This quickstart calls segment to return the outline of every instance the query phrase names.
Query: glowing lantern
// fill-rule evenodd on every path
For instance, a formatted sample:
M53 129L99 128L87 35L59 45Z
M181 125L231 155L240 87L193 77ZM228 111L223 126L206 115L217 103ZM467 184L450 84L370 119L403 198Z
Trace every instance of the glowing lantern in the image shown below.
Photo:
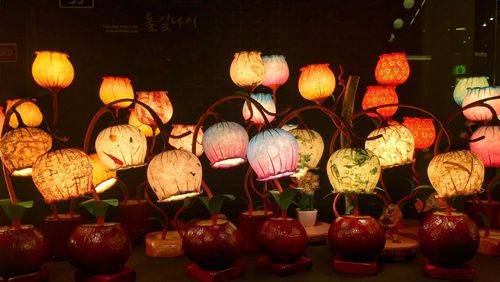
M4 165L13 176L31 176L33 163L37 160L37 158L50 150L52 146L52 138L49 134L42 130L37 128L28 128L20 128L9 131L4 135L0 141L0 156Z
M194 197L201 193L200 189L202 180L202 170L200 161L195 155L190 152L183 150L168 150L157 155L151 160L147 170L147 175L148 181L160 202L166 202L182 200L188 197Z
M500 167L500 126L497 125L493 126L481 126L475 131L471 137L471 139L476 139L480 137L484 136L484 139L474 142L470 142L470 147L471 151L477 155L483 163L485 167Z
M254 51L247 52L246 50L241 52L235 53L234 58L231 64L230 69L230 76L233 82L240 87L245 88L249 92L250 92L261 83L264 78L264 64L260 52Z
M46 202L51 202L65 200L78 197L83 196L92 192L92 166L90 157L80 150L76 149L63 149L49 152L39 157L33 166L33 173L32 178L37 188L44 198Z
M374 153L378 157L383 169L406 164L413 162L414 148L414 139L410 130L401 125L392 125L373 130L368 136L369 139L380 135L381 137L371 140L367 140L365 143L365 148Z
M97 193L102 193L110 188L116 184L117 180L117 176L116 172L109 169L105 166L99 158L97 154L91 154L90 156L92 167L93 167L92 172L92 182L95 189Z
M242 126L233 122L220 122L211 126L205 131L202 143L205 154L210 161L211 166L214 168L227 168L237 166L247 161L246 158L247 147L249 140L248 134Z
M163 124L167 123L171 118L173 114L173 108L171 103L168 97L168 91L138 91L137 94L137 100L142 102L146 104L153 109L154 112L158 115L161 120ZM138 120L143 123L152 126L158 126L154 120L151 114L145 108L138 104L136 104L135 107Z
M262 115L258 110L257 107L250 103L245 101L243 105L242 113L245 121L251 120L251 122L257 125L264 125L265 123L264 117ZM262 105L264 109L272 113L276 113L276 107L271 94L259 93L251 94L251 98L255 100L261 105ZM265 118L266 118L268 122L272 122L276 118L272 115L265 114Z
M262 58L264 65L265 72L264 73L264 78L262 82L262 85L267 87L275 91L288 80L289 76L289 69L286 61L284 56L280 55L271 55L269 56L263 56Z
M0 136L2 135L3 127L5 119L5 116L3 112L3 107L0 106Z
M74 70L67 54L54 51L35 51L36 57L32 65L32 75L37 84L53 92L57 92L61 89L68 87L72 83L74 76Z
M375 77L378 82L383 85L399 85L405 82L408 78L410 74L410 69L409 64L406 58L406 54L402 53L392 53L388 54L384 54L380 56L375 69Z
M470 77L460 78L457 82L453 93L453 97L456 103L460 106L462 105L463 100L467 93L467 88L487 87L489 84L486 77L482 76L484 77Z
M480 192L484 177L484 166L482 162L475 154L468 150L458 150L444 153L437 155L430 161L427 172L430 182L440 197L448 197L462 195L469 195Z
M196 125L173 124L173 129L172 127L171 135L175 136L179 136L187 132L191 132L191 133L181 138L169 138L168 143L177 149L182 149L191 152L192 150L193 135L196 128ZM196 144L196 156L200 157L203 153L203 148L202 144L203 136L203 132L201 128L200 128L197 135Z
M95 148L98 155L101 160L106 167L112 170L118 170L138 167L144 165L144 163L147 151L147 141L144 135L136 127L129 125L115 125L107 128L101 131L97 137L95 143Z
M334 74L330 69L328 64L311 64L300 69L301 73L299 78L298 85L300 94L306 99L321 104L327 97L331 96L335 88L336 82Z
M364 110L375 107L380 106L391 104L398 104L398 98L395 86L368 86L365 94L362 101L362 109ZM376 112L378 113L385 119L391 118L396 112L398 108L397 106L391 106L377 109ZM375 114L367 114L370 116L375 116Z
M410 130L413 136L415 145L415 149L419 149L422 150L428 148L433 145L435 140L436 134L434 124L432 119L425 118L407 117L403 117L403 125Z
M134 99L134 91L132 87L130 79L123 77L116 77L104 76L100 87L99 94L101 100L104 104L108 104L117 100L124 99ZM132 102L119 102L121 103L114 104L113 107L118 108L125 108L129 106Z
M496 97L500 96L500 87L478 87L474 88L467 88L466 93L467 93L463 99L462 103L462 107L464 107L479 100L480 100L492 97ZM492 112L487 108L483 106L475 106L477 107L472 107L463 111L464 116L469 120L474 121L486 121L492 119ZM492 107L495 111L497 116L500 116L500 97L497 99L495 99L484 102Z
M298 143L299 149L299 154L298 169L305 168L311 169L316 168L322 156L324 149L324 144L323 140L321 136L317 131L310 129L293 129L289 131L295 138Z
M330 157L326 167L329 180L336 193L343 193L348 192L372 194L380 177L381 167L379 160L376 155L368 150L361 148L346 148L335 151Z
M145 136L146 137L153 137L153 129L148 125L141 123L138 119L136 115L135 109L131 109L130 113L129 118L128 124L137 127ZM158 126L155 130L154 135L157 136L160 132Z
M299 145L295 138L291 133L279 128L272 128L259 133L252 138L248 144L247 153L248 161L258 177L258 180L262 181L289 176L295 173L297 169L299 150Z
M43 116L39 108L35 103L31 102L24 102L16 107L16 110L19 114L24 124L29 127L36 127L40 125L43 120ZM15 113L13 112L10 117L9 124L12 128L16 128L19 126L19 122ZM14 99L12 100L7 100L6 112L16 103L21 99Z

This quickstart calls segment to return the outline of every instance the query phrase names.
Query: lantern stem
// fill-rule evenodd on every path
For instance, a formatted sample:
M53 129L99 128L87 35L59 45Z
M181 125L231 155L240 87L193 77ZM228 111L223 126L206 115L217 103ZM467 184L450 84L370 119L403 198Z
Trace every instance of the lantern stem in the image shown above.
M245 175L244 184L245 195L246 195L248 206L248 215L251 216L252 216L253 210L253 203L252 198L250 194L248 186L248 182L250 181L250 177L252 170L249 166Z
M452 206L450 202L451 202L451 198L445 198L446 206L446 213L447 215L451 215L452 211L453 211Z
M359 208L358 201L357 197L355 193L351 193L352 202L354 206L354 210L353 212L354 216L359 216Z
M384 181L383 178L383 174L384 170L382 169L380 174L379 181L381 186L384 191L386 197L389 202L389 203L393 203L391 196L388 191Z
M210 200L213 196L213 194L211 190L204 180L203 179L201 184L207 194L207 195Z
M182 205L181 208L178 209L174 216L174 224L176 229L181 237L183 238L185 234L185 224L181 229L179 225L179 220L178 218L182 212L186 210L189 206L191 206L192 201L188 204L190 205Z
M55 202L50 202L49 205L50 208L52 213L52 217L56 220L59 220L60 219L59 216Z
M492 189L496 182L500 181L500 175L497 175L491 179L488 183L486 189L487 198L488 202L488 207L492 208L491 207L493 203L492 194Z
M340 199L343 195L342 193L337 193L337 195L336 195L332 205L332 209L335 216L335 217L339 217L341 216L338 211L336 207L337 204Z
M154 155L154 148L156 144L156 136L155 131L156 133L157 126L153 125L154 126L151 126L153 134L153 136L151 138L151 142L149 150L149 158L152 158Z
M267 181L265 181L263 186L263 190L262 197L261 195L263 205L264 215L267 215L268 211L267 199L266 194L268 189L268 185Z
M488 204L485 206L479 197L475 194L472 195L474 201L481 206L486 210L486 215L488 219L488 222L484 222L485 228L485 233L484 237L487 238L488 238L490 234L491 222L492 217L491 210L491 206Z
M420 173L418 171L416 166L418 158L417 160L416 155L416 151L415 149L413 159L416 161L413 161L411 165L412 175L411 177L414 182L415 182L417 186L420 185L420 179L419 181L420 175Z
M287 218L287 211L288 210L285 209L281 210L281 218L284 220L288 219Z
M273 102L277 109L277 103L276 105L277 99L276 95L278 86L273 86L272 88L272 92Z
M147 188L150 187L149 184L146 184L146 188L144 189L144 197L149 205L150 205L160 213L163 219L162 234L161 239L164 240L166 239L167 232L168 230L168 226L169 222L167 214L158 206L154 204L150 198L148 193L147 191L148 189Z
M49 90L52 94L52 108L53 112L52 125L54 131L57 132L57 127L59 118L58 101L58 96L60 89L61 88L50 88Z
M284 190L281 185L278 179L273 179L273 182L280 193L282 193Z
M12 180L9 173L8 173L6 168L5 165L2 164L2 166L3 174L6 185L7 190L10 200L12 204L16 204L17 200L17 198L15 192L13 188Z

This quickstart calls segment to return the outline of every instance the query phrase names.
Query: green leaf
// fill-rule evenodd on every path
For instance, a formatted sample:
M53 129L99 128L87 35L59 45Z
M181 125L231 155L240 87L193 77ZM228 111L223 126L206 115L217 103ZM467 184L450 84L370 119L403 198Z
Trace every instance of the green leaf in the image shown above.
M1 200L0 201L0 206L4 212L9 218L11 221L15 219L21 219L24 214L26 210L26 209L34 207L33 206L33 201L17 202L13 205L10 199L3 199Z
M354 205L350 205L346 207L346 209L345 213L348 214L352 214L354 210Z
M278 193L280 192L275 190L269 192L271 193L271 194L278 204L281 210L287 210L290 204L292 203L293 199L298 192L298 190L289 188L285 189L282 193Z
M198 196L197 198L204 204L208 211L209 210L210 210L209 200L207 196Z
M211 215L215 215L219 213L223 204L225 200L235 200L235 198L233 195L225 194L223 195L217 195L211 198L209 202L209 211Z
M97 201L94 199L90 199L80 203L79 205L83 206L87 211L95 217L105 217L109 206L118 206L119 203L117 199L101 200Z
M191 198L189 197L184 199L182 207L185 208L187 208L191 202Z
M490 220L488 216L483 212L478 212L478 213L480 216L485 226L490 227L491 227L490 224Z

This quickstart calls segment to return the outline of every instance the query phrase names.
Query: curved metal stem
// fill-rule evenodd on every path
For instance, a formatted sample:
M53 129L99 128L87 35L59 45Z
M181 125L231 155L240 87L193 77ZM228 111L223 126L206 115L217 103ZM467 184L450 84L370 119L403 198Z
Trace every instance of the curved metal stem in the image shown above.
M386 197L390 203L393 203L393 201L390 194L389 193L386 186L384 181L383 178L383 174L384 170L382 168L381 173L379 179L380 185L381 183L382 188L384 191Z
M168 216L165 211L155 204L151 200L147 191L148 190L147 188L150 187L149 184L146 184L146 188L144 189L144 197L149 205L151 206L160 213L163 219L164 223L162 229L162 234L161 238L162 240L166 239L166 235L167 235L169 221L168 220Z
M249 191L248 184L248 183L250 180L251 171L253 170L249 166L245 174L244 183L244 189L247 200L248 206L248 212L249 216L252 216L253 210L253 202Z
M336 206L339 200L343 195L342 193L338 193L334 199L332 206L333 212L336 217L340 217L341 216L337 210Z

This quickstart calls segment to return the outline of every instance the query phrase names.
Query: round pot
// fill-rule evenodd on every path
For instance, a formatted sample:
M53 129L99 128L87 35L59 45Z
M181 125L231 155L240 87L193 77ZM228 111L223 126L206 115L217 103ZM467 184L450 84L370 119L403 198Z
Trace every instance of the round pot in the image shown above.
M379 221L370 216L360 216L347 215L336 218L329 228L328 237L328 242L332 251L340 256L343 260L358 262L364 262L371 261L381 253L384 248L386 240L385 232Z
M268 256L271 261L275 263L292 263L298 261L304 254L307 248L308 242L308 236L302 224L295 219L271 218L263 224L257 236L257 239L262 248L264 253Z
M439 266L460 266L472 258L475 254L479 246L479 233L476 225L467 215L460 213L455 213L447 214L443 212L435 212L422 219L419 230L419 244L422 254L428 259L431 264Z
M19 230L14 229L11 227L0 227L0 277L4 278L31 273L38 271L48 257L48 248L43 236L38 230L31 225L22 225Z
M131 251L131 242L126 232L119 223L106 223L101 226L94 224L82 224L73 232L69 239L68 246L68 259L71 264L84 272L99 274L114 273L121 270L129 258Z
M215 225L209 220L203 220L189 225L188 229L184 235L182 243L184 252L188 258L199 266L206 269L224 269L233 266L234 261L238 258L241 253L241 246L242 242L241 235L239 231L234 224L227 220L223 219L218 219Z
M45 238L49 248L50 256L54 259L61 259L67 257L67 243L71 235L76 228L80 225L81 221L80 215L76 214L71 217L70 214L58 214L58 220L52 216L46 216L43 220L42 228L42 232Z
M298 207L296 210L297 218L297 220L305 227L311 227L315 225L317 218L318 211L316 209L312 210L300 210Z
M266 214L264 210L255 210L251 214L247 211L241 213L239 217L239 229L242 236L243 244L243 251L250 253L256 253L261 251L260 245L258 243L256 239L259 231L263 223L274 215L270 210Z

